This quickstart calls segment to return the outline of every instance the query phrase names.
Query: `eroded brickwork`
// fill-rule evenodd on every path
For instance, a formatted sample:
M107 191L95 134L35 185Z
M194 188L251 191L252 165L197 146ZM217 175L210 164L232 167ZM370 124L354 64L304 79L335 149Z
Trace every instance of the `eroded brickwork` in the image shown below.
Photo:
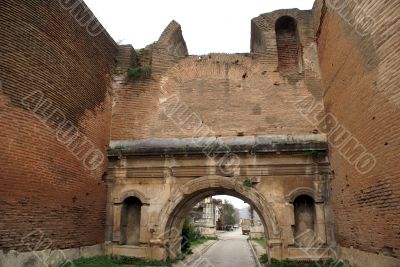
M359 1L356 5L351 1L326 1L325 6L321 0L317 4L322 12L316 11L323 17L318 32L319 57L325 94L324 99L326 111L332 113L337 119L377 160L375 167L370 172L361 174L342 156L341 148L346 142L348 135L344 135L330 146L330 160L335 173L332 190L332 198L336 219L336 237L340 246L397 257L400 257L400 213L399 204L400 200L399 135L400 116L399 69L399 13L398 3L391 1L372 2L368 1ZM356 17L364 19L373 19L373 24L360 24L355 22Z
M6 252L12 249L22 251L49 248L66 248L97 244L104 242L104 225L106 190L101 178L106 166L106 161L94 170L88 170L81 161L63 144L57 140L54 130L62 121L62 116L71 123L66 129L76 129L89 140L93 147L104 153L109 140L108 134L111 116L110 75L117 47L104 31L96 36L89 35L85 26L81 26L73 17L78 14L81 19L85 13L79 13L87 7L74 1L68 1L71 7L74 2L80 4L73 8L61 7L59 1L19 1L7 0L0 3L0 31L2 37L0 41L0 78L2 85L0 93L0 142L2 146L0 157L0 248ZM47 241L40 244L40 234L30 244L25 244L24 239L29 233L40 230ZM29 105L24 105L22 99L38 91L45 104L39 105L37 111L29 110L38 104L38 98L29 98ZM56 109L58 116L50 116ZM80 144L74 143L70 148Z
M313 27L311 12L301 12L297 10L286 11L299 19L299 24L293 25L300 28L294 32L296 39L295 45L300 47L300 40L305 47L304 56L300 49L289 49L286 53L288 57L295 58L294 62L306 60L303 67L299 67L289 75L278 71L278 50L276 46L275 26L261 30L269 31L268 38L259 41L263 43L275 42L274 49L268 52L262 51L246 54L213 54L202 56L185 56L187 52L179 25L173 22L168 26L152 49L152 75L141 79L131 80L126 83L119 83L115 104L111 136L111 140L121 140L194 137L205 136L224 136L309 133L316 132L317 128L314 123L303 116L295 103L304 98L315 98L315 102L321 104L314 112L322 111L321 93L317 59L309 56L312 52L316 53L316 46L312 39ZM268 25L274 18L278 19L284 12L269 14L265 14L254 20L255 25Z

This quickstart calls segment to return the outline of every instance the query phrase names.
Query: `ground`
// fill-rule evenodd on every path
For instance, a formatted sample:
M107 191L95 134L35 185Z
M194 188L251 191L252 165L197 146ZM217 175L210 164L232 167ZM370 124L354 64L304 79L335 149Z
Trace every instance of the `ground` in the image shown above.
M247 241L248 236L242 234L240 229L229 232L223 232L218 234L219 240L213 245L198 259L194 262L186 266L204 267L208 266L221 267L244 267L242 266L250 267L257 266L253 255L250 247Z

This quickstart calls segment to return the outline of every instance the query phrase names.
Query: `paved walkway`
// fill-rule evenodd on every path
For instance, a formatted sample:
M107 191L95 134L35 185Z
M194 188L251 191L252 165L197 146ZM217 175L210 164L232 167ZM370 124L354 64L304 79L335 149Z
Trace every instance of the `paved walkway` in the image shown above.
M252 267L256 266L251 249L247 241L247 236L242 235L240 230L236 230L232 232L220 233L218 242L213 245L200 257L195 261L188 265L192 267Z

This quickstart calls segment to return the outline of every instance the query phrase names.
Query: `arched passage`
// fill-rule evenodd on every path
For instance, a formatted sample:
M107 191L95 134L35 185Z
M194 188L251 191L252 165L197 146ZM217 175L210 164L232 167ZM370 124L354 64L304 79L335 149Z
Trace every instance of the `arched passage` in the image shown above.
M256 189L243 186L241 182L233 178L217 176L206 176L189 182L179 188L180 189L172 195L174 196L163 208L159 216L159 239L164 240L167 256L174 258L180 252L181 238L181 232L185 216L194 205L203 199L209 196L222 194L229 195L239 198L250 204L256 211L259 215L264 226L266 239L273 243L280 242L281 234L281 230L278 224L277 219L270 204ZM280 253L280 245L277 252Z

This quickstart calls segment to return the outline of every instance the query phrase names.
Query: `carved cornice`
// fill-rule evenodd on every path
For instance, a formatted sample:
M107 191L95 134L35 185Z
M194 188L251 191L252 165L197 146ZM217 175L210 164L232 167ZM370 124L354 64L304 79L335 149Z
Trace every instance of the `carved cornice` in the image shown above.
M136 140L114 141L110 142L110 148L108 151L108 157L117 157L135 155L159 155L188 154L202 154L211 153L215 154L222 153L264 153L287 152L322 151L328 151L326 135L322 134L307 134L303 135L278 135L222 137L190 138L174 139L144 140Z
M285 200L290 203L293 203L297 197L302 195L306 195L312 198L314 198L313 199L315 203L319 203L324 202L324 199L322 195L318 194L317 193L314 189L306 187L300 187L293 190L288 194L285 196Z

